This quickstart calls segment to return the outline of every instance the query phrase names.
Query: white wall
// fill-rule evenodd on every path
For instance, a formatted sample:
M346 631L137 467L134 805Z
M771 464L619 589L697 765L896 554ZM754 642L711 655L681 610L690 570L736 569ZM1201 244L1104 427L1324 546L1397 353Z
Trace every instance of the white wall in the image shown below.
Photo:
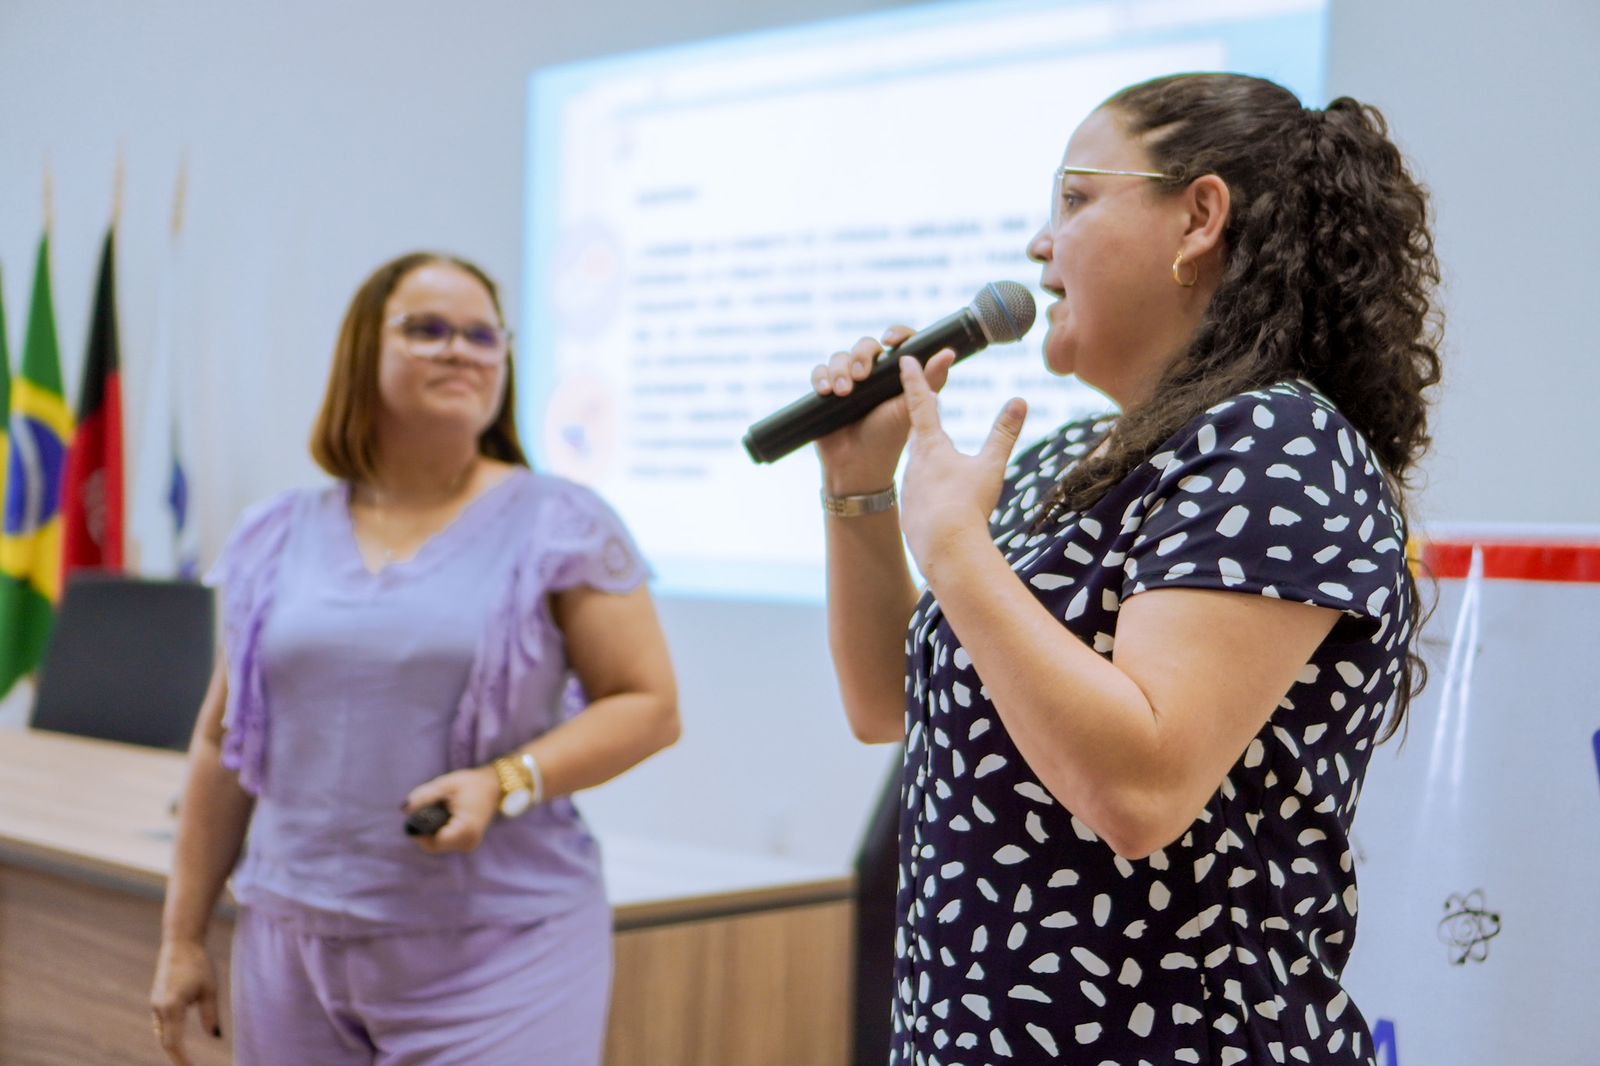
M13 346L19 341L40 214L41 168L47 156L55 180L55 290L70 391L75 392L99 239L110 211L113 166L121 143L127 169L119 276L129 412L139 412L173 184L181 153L190 155L188 257L195 271L187 343L205 354L195 376L202 403L196 491L208 555L248 501L317 476L304 448L340 315L355 284L380 260L420 245L464 252L502 280L512 322L519 316L525 82L530 69L556 62L891 6L874 0L705 0L685 6L616 0L569 3L487 0L448 6L408 0L237 2L0 0L0 265ZM1588 205L1600 155L1590 101L1600 96L1600 7L1587 0L1528 0L1513 7L1476 0L1443 6L1381 0L1333 0L1329 88L1380 104L1437 196L1439 250L1448 270L1449 358L1423 509L1427 518L1600 522L1600 490L1586 446L1588 415L1600 390L1600 353L1581 308L1592 305L1600 216ZM687 734L681 746L589 801L601 823L844 863L885 767L886 752L854 747L841 722L817 609L683 602L662 605L682 683Z
M115 3L86 0L0 0L0 264L14 356L20 339L41 215L41 168L47 156L55 184L54 271L57 316L71 396L75 397L99 242L109 215L117 147L125 145L126 178L119 278L129 421L140 411L176 170L183 151L189 154L190 189L185 241L193 300L186 342L205 356L196 370L201 411L195 489L208 559L243 506L279 488L319 478L305 450L340 317L353 288L379 261L416 247L439 247L473 257L501 281L510 322L520 318L525 107L528 73L552 63L890 6L865 0L698 0L694 4L488 0L451 6L407 0ZM600 825L846 864L886 768L889 752L855 745L844 725L824 646L821 610L674 602L661 605L680 676L686 732L684 743L585 803ZM15 704L0 710L0 724L21 720Z
M1379 105L1435 196L1437 248L1446 273L1447 351L1445 382L1435 421L1436 447L1427 467L1422 516L1437 521L1516 521L1591 524L1600 519L1600 476L1594 460L1593 421L1600 384L1600 344L1593 322L1600 300L1594 256L1600 247L1600 214L1594 210L1596 175L1600 173L1600 123L1593 106L1600 93L1600 5L1591 0L1461 0L1443 5L1405 0L1331 0L1329 95L1348 94Z

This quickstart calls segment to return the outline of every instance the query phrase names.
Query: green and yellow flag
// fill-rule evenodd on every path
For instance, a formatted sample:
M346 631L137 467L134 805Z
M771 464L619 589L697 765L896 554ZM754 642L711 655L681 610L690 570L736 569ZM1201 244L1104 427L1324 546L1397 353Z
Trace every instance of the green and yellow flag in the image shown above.
M3 290L3 276L0 276L0 517L3 517L3 505L6 498L6 488L9 472L9 435L8 431L10 394L10 369L7 326L4 313Z
M64 397L50 283L48 232L41 238L21 360L16 377L10 382L8 472L5 480L4 523L0 536L0 698L7 694L18 679L33 672L43 660L61 587L62 490L66 459L72 434L72 417Z

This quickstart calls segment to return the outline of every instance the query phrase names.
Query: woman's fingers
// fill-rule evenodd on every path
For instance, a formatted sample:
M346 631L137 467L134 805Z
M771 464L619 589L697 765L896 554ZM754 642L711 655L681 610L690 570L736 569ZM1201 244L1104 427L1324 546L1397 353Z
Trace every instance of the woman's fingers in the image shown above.
M443 854L474 851L480 845L488 827L487 822L470 813L452 814L451 819L432 837L417 837L413 840L421 849L431 854Z
M177 1066L190 1066L190 1061L183 1048L184 1009L174 1010L156 1010L153 1015L155 1035L168 1059Z
M441 776L417 786L406 797L401 809L409 814L434 803L446 800L451 792L448 785Z
M815 392L820 395L830 395L832 391L831 364L820 364L813 367L811 374L811 384Z
M411 838L414 845L431 854L472 851L479 845L495 817L501 793L498 775L491 766L482 766L471 769L454 771L416 787L407 800L416 807L442 800L450 810L449 820L433 836L416 836Z
M151 995L151 1022L154 1035L169 1060L180 1065L190 1062L183 1045L190 1006L197 1007L206 1031L217 1038L221 1037L219 1009L214 969L202 945L164 942L160 954L155 982Z
M847 395L852 389L855 382L866 377L882 348L871 338L862 338L848 351L835 352L826 363L813 368L811 378L812 387L820 395Z
M853 390L855 382L865 379L870 373L874 364L884 348L873 338L863 336L848 352L836 354L834 358L832 387L834 395L847 395Z
M990 466L1003 472L1019 438L1027 413L1027 403L1020 397L1014 397L1005 402L978 454L981 459Z
M944 349L932 356L923 367L923 374L930 388L935 392L941 391L948 379L949 372L955 361L955 352L951 349Z
M847 395L853 390L855 383L865 379L886 349L902 343L914 333L910 328L897 325L886 330L881 339L862 337L847 351L835 352L826 363L814 367L811 374L811 384L819 395Z
M210 984L202 989L198 1003L201 1020L205 1032L216 1038L221 1038L220 1017L216 988Z
M913 357L905 356L898 361L913 436L942 432L936 396L925 374L922 365Z
M909 327L897 324L889 327L881 337L882 346L889 348L896 347L914 335L915 331Z

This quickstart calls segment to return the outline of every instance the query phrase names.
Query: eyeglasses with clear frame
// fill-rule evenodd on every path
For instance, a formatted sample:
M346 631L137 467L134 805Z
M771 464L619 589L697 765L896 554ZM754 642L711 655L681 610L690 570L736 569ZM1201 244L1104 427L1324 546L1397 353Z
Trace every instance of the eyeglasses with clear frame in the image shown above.
M386 324L398 329L408 355L418 358L439 359L451 352L458 335L464 340L458 354L467 361L486 366L497 366L505 360L512 336L511 330L480 322L460 327L434 313L405 313L389 320Z
M1109 176L1123 176L1136 177L1161 181L1173 180L1173 175L1165 173L1069 166L1061 166L1053 172L1050 226L1052 232L1058 229L1061 221L1063 201L1063 180L1068 175Z

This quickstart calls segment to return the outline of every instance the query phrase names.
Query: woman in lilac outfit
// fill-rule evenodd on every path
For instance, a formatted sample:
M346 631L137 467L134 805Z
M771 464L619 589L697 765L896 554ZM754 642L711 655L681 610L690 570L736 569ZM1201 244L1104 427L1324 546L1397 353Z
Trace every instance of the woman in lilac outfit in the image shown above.
M599 1063L610 986L611 924L596 847L568 795L622 773L678 737L674 676L636 549L614 513L587 488L528 470L515 430L511 359L495 286L477 266L446 256L414 253L382 266L358 291L346 315L311 449L334 486L286 493L257 506L240 521L210 579L223 588L224 649L194 732L152 1000L154 1033L173 1062L184 1063L184 1019L193 1005L210 1035L221 1037L215 974L203 942L212 911L230 873L238 910L232 959L235 1048L239 1064ZM435 835L407 836L407 816L442 802L450 817ZM563 713L573 678L588 699L581 714Z

